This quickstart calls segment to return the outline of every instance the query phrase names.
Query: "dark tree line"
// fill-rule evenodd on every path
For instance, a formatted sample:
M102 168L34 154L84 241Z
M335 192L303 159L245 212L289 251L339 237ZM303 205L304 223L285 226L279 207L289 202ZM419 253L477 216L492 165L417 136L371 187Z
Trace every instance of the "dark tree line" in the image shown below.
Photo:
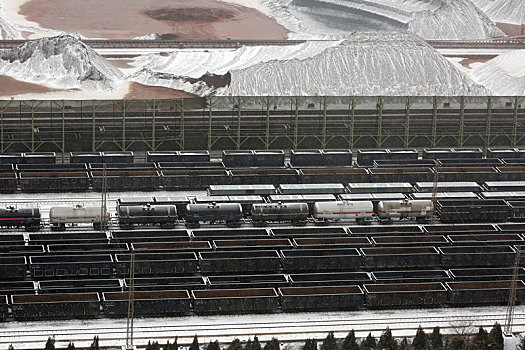
M302 350L504 350L503 334L500 326L497 322L489 332L481 326L475 334L463 334L442 336L439 326L435 327L431 333L426 333L420 325L413 339L405 337L401 339L394 338L390 329L386 328L378 339L370 333L359 342L355 335L354 329L350 331L344 339L340 340L336 339L332 331L318 345L318 340L311 338L304 343ZM227 347L222 348L217 340L210 342L201 348L196 334L188 350L281 350L281 344L277 338L273 338L262 346L257 336L243 343L236 337ZM149 341L145 350L179 350L178 341L176 337L172 343L160 344L156 341ZM55 340L49 337L44 350L55 350ZM99 339L96 335L88 350L99 350ZM517 346L517 350L525 350L525 336ZM70 343L65 350L76 350L74 343ZM15 350L11 344L7 350Z

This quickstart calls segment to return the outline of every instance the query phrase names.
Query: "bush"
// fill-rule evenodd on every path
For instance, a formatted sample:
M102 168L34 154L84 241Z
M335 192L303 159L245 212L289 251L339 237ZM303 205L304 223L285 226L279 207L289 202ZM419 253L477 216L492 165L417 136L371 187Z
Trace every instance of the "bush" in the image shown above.
M320 348L320 350L338 350L338 346L333 332L329 332L329 333L325 339L324 339L322 344Z
M197 335L195 335L193 339L193 341L189 348L189 350L200 350L199 344L198 341Z
M218 341L219 340L214 341L215 342L210 341L206 348L206 350L222 350L220 349L220 345Z
M266 343L263 349L266 350L280 350L280 344L277 338L273 338L268 342Z
M303 347L303 350L317 350L317 341L314 339L307 339Z
M342 350L359 350L359 346L356 340L355 334L354 330L351 330L345 338L342 344L341 349Z

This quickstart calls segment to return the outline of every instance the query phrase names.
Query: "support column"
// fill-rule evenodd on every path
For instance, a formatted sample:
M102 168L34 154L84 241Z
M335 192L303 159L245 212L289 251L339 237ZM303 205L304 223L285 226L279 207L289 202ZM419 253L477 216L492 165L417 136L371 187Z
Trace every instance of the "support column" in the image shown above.
M184 99L181 99L180 110L181 108L180 133L180 146L181 150L184 150L185 148L185 123L184 104Z
M242 108L242 104L241 97L238 97L237 107L238 107L237 126L236 145L237 150L239 150L241 145L241 122Z
M33 99L29 105L27 102L21 102L25 105L30 108L31 112L31 148L30 146L31 152L35 152L35 119L34 121L35 114L35 110L44 102L42 101L41 101L35 104L35 100L34 102Z
M485 144L485 148L484 152L486 156L486 149L490 147L491 141L491 118L493 103L492 96L488 96L487 102L487 106L486 127Z
M266 102L266 123L265 136L265 140L264 145L265 143L265 149L269 149L270 139L270 113L271 103L270 98L268 95Z
M65 102L66 101L62 100L62 106L61 104L62 114L62 148L62 163L65 163Z
M378 119L377 121L378 125L377 134L376 147L381 149L382 145L382 128L383 108L383 99L381 95L380 97L379 95L377 104L378 114Z
M92 152L96 152L96 114L97 104L95 100L92 100Z
M156 150L156 108L157 108L155 99L153 99L152 112L152 135L151 150L154 151Z
M296 149L297 149L298 145L298 134L299 114L299 97L296 97L295 100L295 118L294 133L294 137L293 148Z
M7 106L8 105L4 106L2 101L0 101L0 153L4 153L4 110Z
M431 146L432 148L436 147L437 143L437 125L438 105L438 97L434 95L433 100L433 104L432 125L432 129Z
M326 138L327 130L326 131L327 125L327 98L325 95L323 98L323 119L322 136L322 140L321 145L323 149L326 148L326 144L327 144Z
M461 95L460 100L460 111L459 130L459 136L458 145L459 147L463 147L464 143L464 128L465 108L465 97Z
M410 96L406 96L406 105L405 124L405 134L404 147L408 148L410 145L410 111L411 105Z
M354 146L354 138L355 132L354 134L355 116L355 109L356 105L355 98L354 96L351 97L350 106L350 137L349 148L353 150Z
M208 138L208 151L211 151L212 143L212 116L213 114L212 109L213 111L212 102L212 97L208 97L209 99L209 113Z
M122 151L125 151L126 149L126 111L127 109L126 104L126 100L121 101L123 102L122 113L123 111L122 118L122 134L121 147Z
M512 147L516 147L517 143L517 138L518 138L517 134L518 126L518 119L519 103L519 99L517 95L515 98L514 104L513 121L512 137L511 146Z

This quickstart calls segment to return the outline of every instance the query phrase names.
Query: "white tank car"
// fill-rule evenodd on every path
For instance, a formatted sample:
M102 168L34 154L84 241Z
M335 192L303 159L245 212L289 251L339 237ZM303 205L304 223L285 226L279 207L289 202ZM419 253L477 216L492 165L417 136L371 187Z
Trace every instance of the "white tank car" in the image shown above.
M95 229L99 229L102 221L101 210L100 206L97 207L93 206L89 207L79 206L73 207L54 207L50 208L49 214L52 230L64 230L66 224L80 224L84 223L93 224ZM108 211L106 209L105 219L109 221L110 216Z
M381 220L402 219L413 218L420 220L429 220L433 212L432 200L412 200L406 199L402 200L381 201L378 203L377 214Z
M374 214L373 205L372 201L329 201L327 202L315 202L313 209L313 215L316 220L321 221L326 221L355 220L359 222L371 221Z

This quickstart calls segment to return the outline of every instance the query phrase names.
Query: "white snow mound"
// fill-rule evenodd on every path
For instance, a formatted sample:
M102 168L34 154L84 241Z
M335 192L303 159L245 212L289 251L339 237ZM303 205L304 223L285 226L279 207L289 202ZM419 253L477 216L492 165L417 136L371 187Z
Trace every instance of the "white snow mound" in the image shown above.
M22 36L20 32L10 23L5 19L5 16L2 8L2 4L0 1L0 40L5 40L22 39Z
M262 0L272 10L278 22L297 34L291 35L295 38L337 35L358 31L379 30L397 30L407 31L418 35L426 39L448 39L452 40L465 39L485 39L503 34L483 12L469 0Z
M472 71L472 75L476 81L490 89L493 94L503 96L520 96L525 95L525 50L515 50L501 55L483 64L476 65Z
M121 71L112 65L90 48L74 37L67 35L46 38L30 41L11 50L4 50L0 52L0 74L8 75L19 80L42 84L53 87L66 89L77 88L85 90L115 90L123 81L123 75Z
M525 1L521 0L470 0L475 4L488 15L489 18L494 21L515 24L525 24Z
M323 50L317 50L315 54L309 55L298 49L295 55L276 56L273 60L248 61L251 55L246 56L234 51L238 60L232 58L222 65L212 60L220 60L220 56L208 55L211 64L206 65L198 53L192 67L190 54L155 57L164 65L144 68L133 76L132 80L148 84L176 88L203 96L207 94L227 95L227 94L252 96L269 95L327 95L331 96L350 95L486 95L489 91L477 84L435 50L422 40L412 35L404 33L374 32L364 32L351 35L348 40L325 45ZM220 80L223 85L203 87L201 77L205 72L203 66L212 74L223 75L230 73L229 77ZM271 57L261 48L261 56ZM308 43L312 48L320 43ZM199 82L195 83L187 77L195 78ZM253 52L245 48L243 52ZM187 67L186 72L181 67Z

